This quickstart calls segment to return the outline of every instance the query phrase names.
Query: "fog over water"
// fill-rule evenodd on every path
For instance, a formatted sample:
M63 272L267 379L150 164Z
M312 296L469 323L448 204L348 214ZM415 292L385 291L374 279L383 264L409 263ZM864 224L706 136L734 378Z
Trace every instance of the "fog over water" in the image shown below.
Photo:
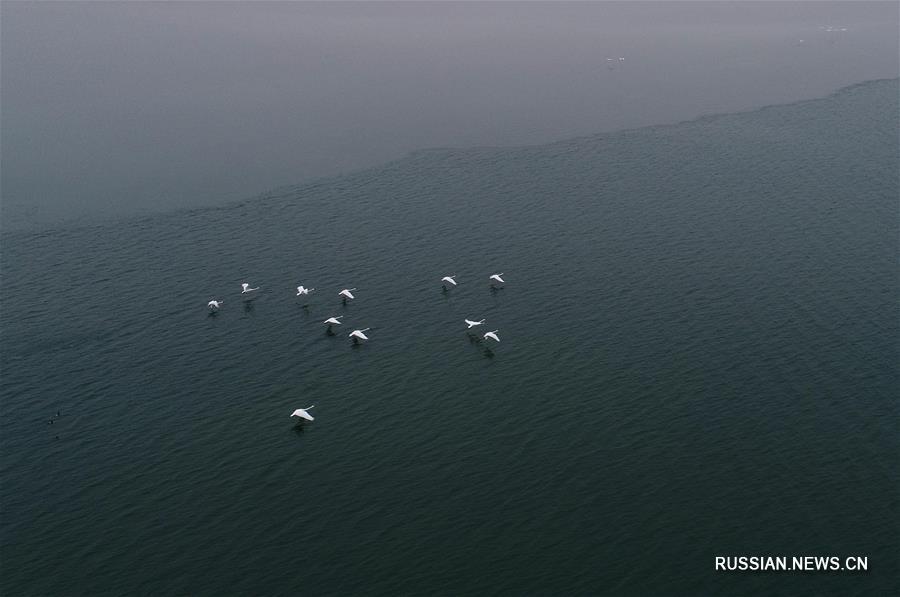
M0 286L0 595L488 595L900 595L900 433L897 298L900 294L898 3L359 3L0 3L2 82ZM713 558L745 555L864 557L869 571L721 572ZM315 421L296 427L289 413L312 405ZM347 334L366 329L370 340L354 346ZM440 276L456 274L459 285L442 291ZM339 289L352 287L357 298L342 304ZM249 301L240 284L261 288ZM299 284L318 290L297 298ZM465 319L486 321L469 331Z
M890 2L790 3L281 3L2 3L2 229L25 229L220 203L250 197L275 187L383 163L420 148L531 144L821 96L851 83L898 75L898 5Z
M3 235L0 377L0 594L5 595L588 595L845 597L900 594L899 401L897 222L900 80L887 79L854 85L818 99L529 147L426 150L387 164L282 190L267 199L87 226ZM868 572L725 573L714 569L714 557L746 555L868 557ZM502 342L467 335L465 319L485 320ZM289 413L312 404L315 422L294 429ZM261 287L257 299L242 301L241 281ZM365 328L372 341L354 347L346 335ZM457 273L459 286L442 293L440 276ZM301 302L294 290L300 283L319 289ZM337 291L354 287L356 299L342 306ZM488 287L493 272L503 273L503 290ZM207 314L209 299L224 299L220 313ZM338 314L342 322L330 334L322 322Z

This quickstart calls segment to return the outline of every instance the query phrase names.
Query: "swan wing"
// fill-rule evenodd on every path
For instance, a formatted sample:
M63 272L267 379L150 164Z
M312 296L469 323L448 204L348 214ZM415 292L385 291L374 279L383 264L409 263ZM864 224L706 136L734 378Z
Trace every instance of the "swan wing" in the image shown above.
M297 416L310 421L313 421L314 419L306 410L302 409L298 409L293 412L291 416Z

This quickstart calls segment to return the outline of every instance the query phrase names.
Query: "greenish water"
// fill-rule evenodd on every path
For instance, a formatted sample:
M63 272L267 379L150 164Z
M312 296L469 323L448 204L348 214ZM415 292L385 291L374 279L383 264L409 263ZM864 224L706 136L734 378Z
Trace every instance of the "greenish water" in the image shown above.
M341 594L354 593L695 595L726 594L889 594L898 588L898 177L898 80L864 82L823 99L531 147L423 151L377 168L292 188L263 200L89 227L3 235L2 382L2 593L7 594ZM715 555L868 556L868 573L716 573ZM502 340L489 351L466 336L463 318L486 319ZM295 429L287 415L312 403L317 421ZM244 279L263 289L254 304L242 304L237 292ZM353 327L371 327L369 343L353 348L345 335ZM292 296L299 283L317 288L306 310ZM321 320L342 313L346 325L328 337ZM204 303L214 297L226 300L218 316L208 317ZM486 276L504 271L505 288L491 292ZM438 279L456 273L461 285L444 294ZM356 300L342 307L337 290L358 287Z

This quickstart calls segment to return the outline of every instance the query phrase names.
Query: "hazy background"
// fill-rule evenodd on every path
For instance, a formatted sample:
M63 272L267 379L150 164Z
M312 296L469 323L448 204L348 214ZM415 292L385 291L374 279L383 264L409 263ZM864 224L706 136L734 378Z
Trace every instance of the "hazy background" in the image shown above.
M278 186L380 163L421 147L530 144L626 127L678 121L701 115L820 96L854 82L898 75L898 6L895 2L707 3L667 2L631 3L41 3L2 2L2 229L12 230L217 203L249 197ZM826 26L847 27L846 32L826 32Z

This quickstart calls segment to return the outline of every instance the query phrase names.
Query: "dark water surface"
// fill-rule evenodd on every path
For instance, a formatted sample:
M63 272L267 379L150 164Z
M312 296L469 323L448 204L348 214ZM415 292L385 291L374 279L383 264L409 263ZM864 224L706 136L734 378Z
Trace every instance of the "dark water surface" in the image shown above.
M854 86L822 99L524 148L423 151L380 167L293 188L263 200L97 226L3 235L2 333L2 590L3 594L194 594L499 593L883 595L898 589L898 514L898 81L882 80ZM868 573L716 573L716 555L868 555ZM486 318L502 339L491 354L465 336L463 318ZM246 279L265 293L251 307L240 303L237 288ZM317 421L295 430L287 415L312 403ZM345 335L352 327L371 327L371 343L353 348ZM292 297L298 283L317 288L306 311ZM344 313L341 334L326 337L322 319ZM226 301L218 316L207 317L204 303L215 296ZM444 295L437 280L456 273L461 286ZM486 276L504 271L506 288L491 293ZM357 286L357 300L342 308L335 293Z

